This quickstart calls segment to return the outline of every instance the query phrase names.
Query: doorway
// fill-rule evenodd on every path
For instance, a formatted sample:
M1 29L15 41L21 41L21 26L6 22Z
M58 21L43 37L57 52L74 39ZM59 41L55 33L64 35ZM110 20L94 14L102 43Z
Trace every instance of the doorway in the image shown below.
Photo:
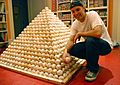
M28 7L27 0L12 0L13 16L14 24L14 29L15 37L17 37L21 32L21 30L22 32L24 28L29 24L28 19Z

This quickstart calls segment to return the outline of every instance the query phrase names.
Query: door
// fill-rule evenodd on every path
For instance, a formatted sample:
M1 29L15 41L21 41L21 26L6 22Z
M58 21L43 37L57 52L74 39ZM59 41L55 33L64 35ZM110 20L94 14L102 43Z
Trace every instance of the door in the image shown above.
M27 0L12 0L13 13L14 27L15 37L17 37L21 32L21 30L22 32L24 28L29 24L28 19L28 9Z

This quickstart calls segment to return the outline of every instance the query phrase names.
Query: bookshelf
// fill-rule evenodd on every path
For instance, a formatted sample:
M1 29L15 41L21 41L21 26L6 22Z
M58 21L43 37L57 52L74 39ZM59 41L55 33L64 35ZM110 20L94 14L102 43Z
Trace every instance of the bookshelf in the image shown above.
M105 24L108 29L108 30L110 33L111 35L112 25L112 0L80 0L84 2L85 6L87 11L91 11L92 10L97 11L101 18L103 20ZM72 0L53 0L55 4L52 6L52 7L57 10L52 11L55 12L60 19L68 26L70 26L72 24L73 20L74 20L70 10L70 2L74 1Z
M0 47L7 46L8 42L8 35L7 32L8 34L7 28L6 17L5 4L5 0L0 0Z
M105 24L107 28L108 26L108 15L109 17L108 10L108 1L110 0L89 0L87 1L88 5L88 8L87 6L88 10L89 11L94 10L95 12L96 10Z

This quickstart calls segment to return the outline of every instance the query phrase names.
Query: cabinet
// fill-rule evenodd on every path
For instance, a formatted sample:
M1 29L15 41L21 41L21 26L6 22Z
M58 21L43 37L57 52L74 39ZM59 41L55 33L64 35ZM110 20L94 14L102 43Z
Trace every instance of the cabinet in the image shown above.
M6 17L5 4L5 0L0 0L0 47L6 46L8 44L8 40L7 29Z
M97 11L100 16L104 22L107 28L108 26L108 15L109 17L108 10L108 1L110 0L87 0L86 4L87 3L88 3L87 6L87 10L90 11L92 10Z
M104 22L106 26L110 31L108 32L111 32L112 28L111 30L112 26L112 0L81 0L84 4L86 8L87 11L91 11L92 10L97 11L101 18ZM52 8L57 9L52 12L55 12L60 19L68 26L70 26L72 24L73 20L74 20L70 10L70 2L74 1L72 0L51 0L55 2L53 3L52 4Z

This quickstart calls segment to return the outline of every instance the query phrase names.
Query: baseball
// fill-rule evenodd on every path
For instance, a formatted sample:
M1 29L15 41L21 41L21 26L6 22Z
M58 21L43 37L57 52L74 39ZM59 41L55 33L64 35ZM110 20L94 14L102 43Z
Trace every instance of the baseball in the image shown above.
M66 57L65 59L66 63L70 63L71 59L71 57Z

